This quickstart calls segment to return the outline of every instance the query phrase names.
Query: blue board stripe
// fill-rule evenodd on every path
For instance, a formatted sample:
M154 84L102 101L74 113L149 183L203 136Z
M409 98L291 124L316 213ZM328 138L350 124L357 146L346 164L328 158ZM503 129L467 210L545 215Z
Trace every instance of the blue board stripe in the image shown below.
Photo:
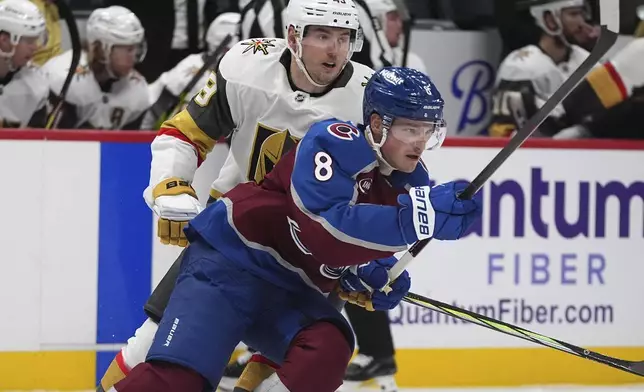
M143 306L151 291L152 257L152 213L143 200L142 193L148 183L151 158L150 145L146 143L111 143L103 142L101 146L100 198L99 215L98 284L97 325L97 343L125 343L145 319ZM99 379L113 358L113 353L104 353L97 356L97 375Z

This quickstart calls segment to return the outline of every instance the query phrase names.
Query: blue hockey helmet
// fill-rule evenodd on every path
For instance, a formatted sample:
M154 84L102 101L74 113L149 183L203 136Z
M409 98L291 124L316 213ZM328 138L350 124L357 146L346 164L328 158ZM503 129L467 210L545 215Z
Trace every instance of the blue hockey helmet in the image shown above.
M439 91L429 77L421 72L411 68L401 67L385 67L375 73L368 82L365 88L363 100L363 121L367 127L370 123L371 114L377 113L382 119L383 127L383 138L377 143L371 138L378 152L385 140L388 132L396 118L401 118L426 122L432 124L431 135L427 142L426 149L436 149L442 144L446 133L446 126L443 114L444 102Z

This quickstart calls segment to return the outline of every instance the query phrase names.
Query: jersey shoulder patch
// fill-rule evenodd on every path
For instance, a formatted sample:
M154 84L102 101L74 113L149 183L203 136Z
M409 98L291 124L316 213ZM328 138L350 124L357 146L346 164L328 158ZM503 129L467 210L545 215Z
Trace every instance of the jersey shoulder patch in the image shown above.
M266 56L270 53L268 52L280 51L277 45L278 39L274 38L252 38L240 42L239 45L243 47L241 54L244 55L249 54L253 54L255 55L260 54Z
M285 50L287 50L286 43L283 39L272 39L257 39L242 41L236 44L223 56L218 68L218 72L223 79L228 83L233 83L242 86L247 86L253 89L267 90L274 91L275 79L282 78L282 73L285 77L284 66L280 63L280 59ZM255 45L253 42L258 42L260 41L264 43Z
M503 60L499 69L498 76L500 79L513 80L529 80L540 76L549 73L552 68L556 67L553 61L538 48L534 45L529 45L512 52Z
M315 147L310 151L319 151L320 148L331 155L336 163L347 173L353 175L359 172L376 161L375 151L371 147L364 136L363 132L353 124L335 119L328 119L317 123L312 126L303 139L305 145L312 145Z
M342 140L349 141L360 138L361 137L360 132L356 127L349 123L345 122L336 121L334 122L328 122L326 129L328 133L337 138Z

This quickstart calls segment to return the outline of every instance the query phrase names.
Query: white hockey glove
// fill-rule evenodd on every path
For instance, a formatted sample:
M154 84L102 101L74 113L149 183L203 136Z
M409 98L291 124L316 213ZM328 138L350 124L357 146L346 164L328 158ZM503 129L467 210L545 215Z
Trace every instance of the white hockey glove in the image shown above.
M201 212L203 208L197 198L196 193L188 182L178 178L174 177L162 181L153 188L153 194L154 204L152 208L158 217L158 235L162 243L166 244L177 245L183 247L187 246L188 242L185 236L183 229L191 219Z

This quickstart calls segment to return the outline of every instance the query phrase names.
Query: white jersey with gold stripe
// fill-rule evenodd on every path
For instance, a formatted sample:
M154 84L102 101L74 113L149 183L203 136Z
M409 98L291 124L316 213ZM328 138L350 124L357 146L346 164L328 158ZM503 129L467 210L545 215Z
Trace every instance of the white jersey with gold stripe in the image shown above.
M291 55L285 40L264 38L243 41L234 46L223 58L216 73L212 73L205 85L184 110L163 125L152 146L153 156L150 185L146 193L147 203L152 203L150 189L166 178L177 177L192 181L196 169L213 147L216 140L222 137L228 137L230 141L230 152L218 179L213 184L213 192L215 196L226 192L239 183L247 181L261 181L285 152L294 146L315 122L330 118L357 123L362 122L362 98L365 85L373 73L370 68L350 61L336 80L325 93L311 94L298 90L294 85L289 74Z

